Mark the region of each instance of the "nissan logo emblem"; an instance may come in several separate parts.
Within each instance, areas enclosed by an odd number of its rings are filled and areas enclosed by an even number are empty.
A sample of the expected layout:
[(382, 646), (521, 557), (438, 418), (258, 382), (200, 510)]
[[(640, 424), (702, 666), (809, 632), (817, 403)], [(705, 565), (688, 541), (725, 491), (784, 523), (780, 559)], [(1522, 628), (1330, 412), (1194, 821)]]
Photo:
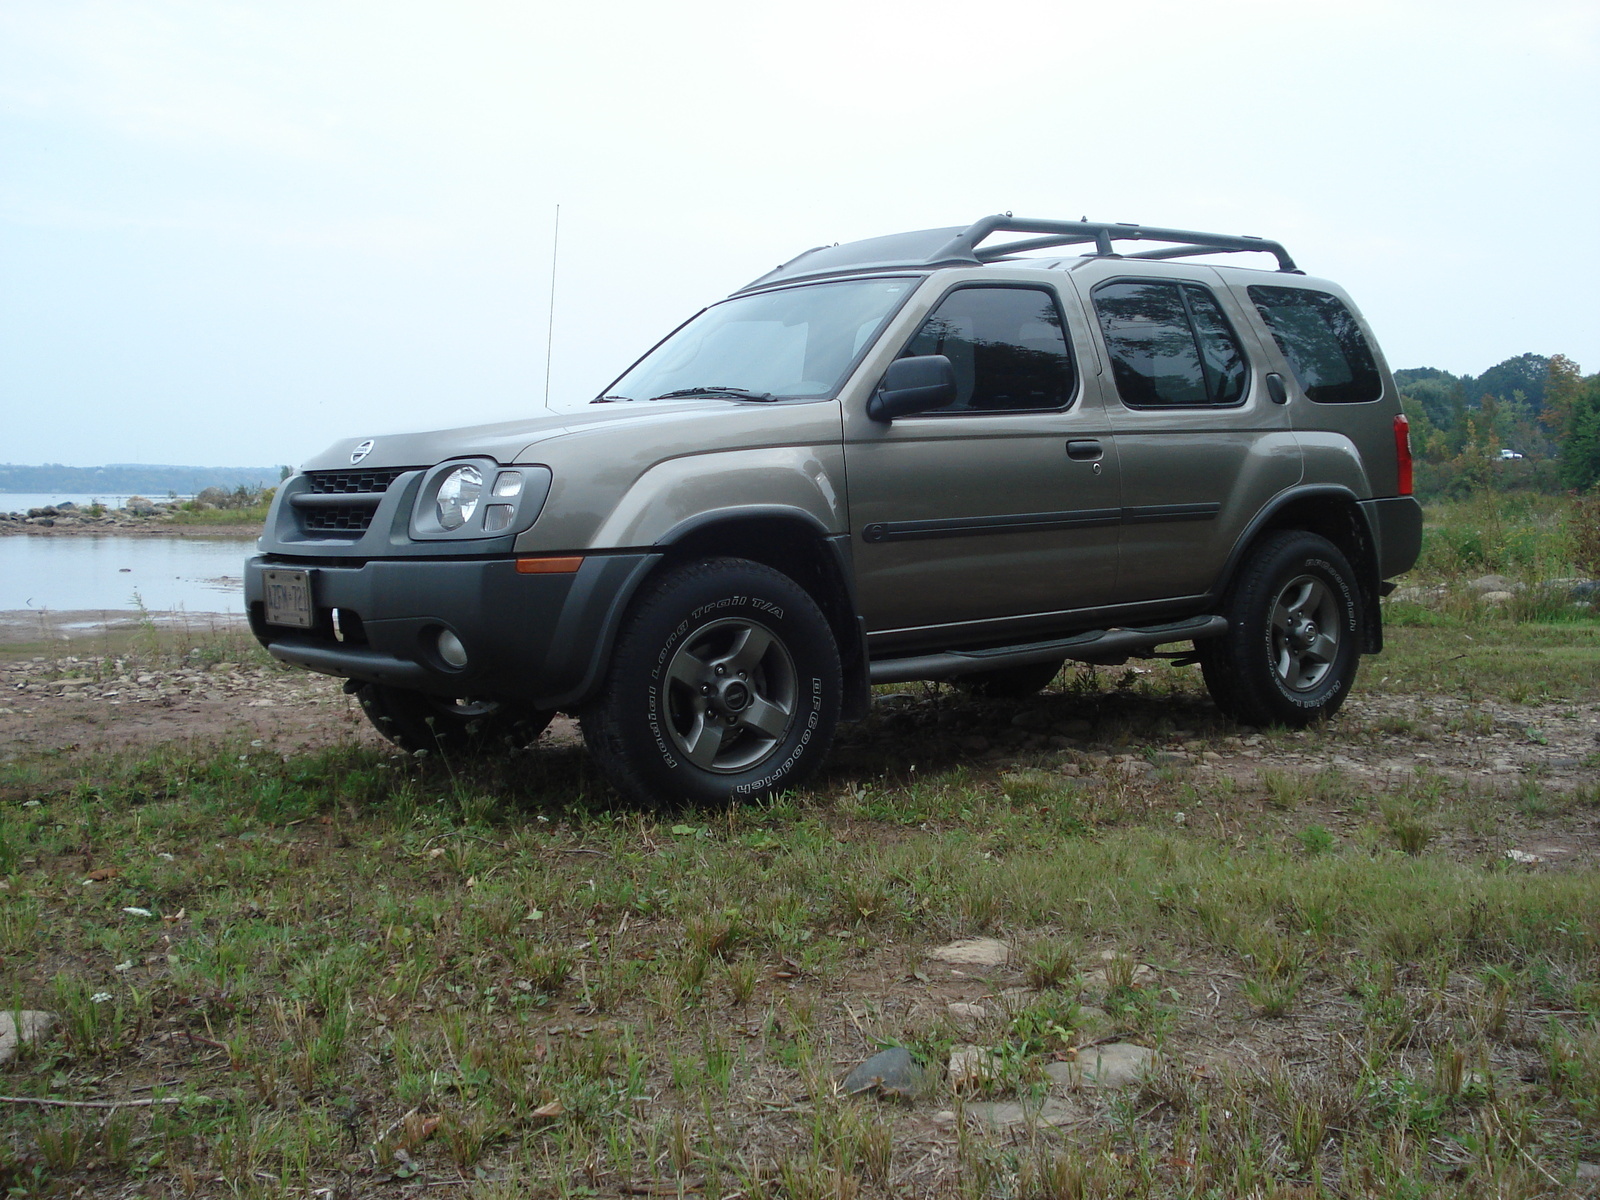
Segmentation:
[(372, 450), (375, 443), (373, 439), (369, 439), (359, 444), (352, 452), (350, 456), (350, 463), (353, 465), (358, 463), (364, 459)]

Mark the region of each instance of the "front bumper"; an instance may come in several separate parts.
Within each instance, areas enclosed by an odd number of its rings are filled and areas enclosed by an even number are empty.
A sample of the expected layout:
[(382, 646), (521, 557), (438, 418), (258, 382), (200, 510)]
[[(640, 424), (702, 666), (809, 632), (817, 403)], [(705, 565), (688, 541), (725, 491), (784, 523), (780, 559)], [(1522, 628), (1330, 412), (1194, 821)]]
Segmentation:
[[(258, 556), (246, 562), (245, 595), (252, 632), (275, 659), (335, 676), (456, 697), (513, 698), (540, 708), (569, 708), (580, 704), (596, 688), (629, 595), (661, 555), (636, 553), (587, 556), (576, 574), (519, 574), (511, 557), (482, 560), (373, 560), (346, 564), (279, 555)], [(266, 624), (262, 573), (270, 568), (297, 568), (309, 571), (315, 624), (308, 630)], [(437, 654), (438, 633), (452, 632), (466, 649), (466, 666), (453, 668)]]

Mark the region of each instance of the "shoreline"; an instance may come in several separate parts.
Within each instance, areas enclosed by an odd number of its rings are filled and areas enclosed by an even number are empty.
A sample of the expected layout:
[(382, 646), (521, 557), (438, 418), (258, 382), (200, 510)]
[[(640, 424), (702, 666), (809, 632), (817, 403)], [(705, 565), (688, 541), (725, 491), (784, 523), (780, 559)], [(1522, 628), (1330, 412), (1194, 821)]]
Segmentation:
[(154, 629), (164, 633), (175, 631), (211, 634), (240, 632), (248, 629), (247, 618), (241, 613), (165, 610), (140, 613), (130, 610), (108, 609), (60, 610), (46, 609), (0, 610), (0, 650), (29, 646), (78, 642), (90, 639), (129, 635)]
[(62, 537), (107, 536), (201, 538), (239, 540), (252, 540), (260, 536), (263, 525), (253, 521), (235, 524), (176, 524), (158, 518), (123, 520), (102, 518), (80, 519), (65, 523), (63, 518), (53, 518), (54, 523), (49, 525), (39, 524), (38, 520), (0, 514), (0, 536)]

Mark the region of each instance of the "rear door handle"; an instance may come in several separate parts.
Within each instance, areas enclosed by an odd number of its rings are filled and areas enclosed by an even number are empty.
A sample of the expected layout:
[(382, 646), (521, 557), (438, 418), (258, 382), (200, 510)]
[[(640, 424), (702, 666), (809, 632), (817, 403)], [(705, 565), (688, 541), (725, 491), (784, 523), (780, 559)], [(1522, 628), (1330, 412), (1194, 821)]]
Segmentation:
[(1097, 439), (1074, 439), (1066, 442), (1066, 450), (1069, 458), (1079, 461), (1096, 461), (1103, 457), (1102, 443)]

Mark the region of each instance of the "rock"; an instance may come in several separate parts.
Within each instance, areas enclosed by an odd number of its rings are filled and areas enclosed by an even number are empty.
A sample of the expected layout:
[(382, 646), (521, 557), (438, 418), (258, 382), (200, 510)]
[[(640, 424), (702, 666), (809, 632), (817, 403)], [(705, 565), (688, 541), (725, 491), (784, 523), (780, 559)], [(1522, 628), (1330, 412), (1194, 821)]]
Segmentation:
[(1127, 1087), (1135, 1083), (1160, 1060), (1155, 1050), (1129, 1043), (1111, 1043), (1080, 1050), (1076, 1061), (1051, 1063), (1044, 1068), (1046, 1074), (1054, 1083), (1073, 1089), (1113, 1090)]
[(1511, 602), (1515, 597), (1512, 592), (1501, 590), (1482, 592), (1478, 597), (1480, 603), (1490, 606), (1501, 605)]
[(924, 1072), (904, 1047), (890, 1047), (872, 1056), (854, 1068), (840, 1085), (840, 1091), (849, 1096), (871, 1091), (886, 1097), (909, 1098), (919, 1090), (924, 1081)]
[(988, 1010), (980, 1004), (961, 1002), (953, 1002), (947, 1005), (947, 1011), (955, 1020), (971, 1023), (979, 1022), (987, 1018)]
[(1130, 779), (1142, 777), (1152, 769), (1150, 764), (1144, 761), (1133, 760), (1117, 763), (1115, 768), (1118, 774)]
[[(1100, 952), (1099, 957), (1108, 966), (1087, 973), (1083, 979), (1084, 990), (1103, 993), (1110, 987), (1110, 975), (1120, 973), (1111, 970), (1111, 964), (1115, 963), (1121, 955), (1116, 951), (1107, 949)], [(1134, 964), (1128, 976), (1128, 985), (1136, 989), (1142, 988), (1153, 983), (1156, 977), (1154, 970), (1146, 964)]]
[(1481, 594), (1495, 592), (1506, 592), (1511, 590), (1514, 582), (1504, 575), (1492, 574), (1476, 578), (1468, 582), (1467, 586), (1470, 591)]
[(1576, 1178), (1581, 1181), (1593, 1181), (1600, 1180), (1600, 1163), (1579, 1162), (1576, 1169)]
[(1190, 755), (1186, 753), (1173, 751), (1157, 751), (1152, 753), (1150, 761), (1157, 766), (1175, 766), (1188, 765), (1192, 760)]
[(1590, 603), (1600, 600), (1600, 580), (1584, 580), (1572, 584), (1569, 593), (1570, 599), (1577, 602)]
[(0, 1010), (0, 1065), (14, 1059), (21, 1044), (39, 1041), (47, 1037), (56, 1026), (58, 1019), (54, 1013), (37, 1010)]
[(998, 1069), (998, 1061), (993, 1051), (985, 1047), (966, 1045), (958, 1045), (951, 1048), (948, 1064), (948, 1076), (952, 1088), (958, 1090), (968, 1089), (994, 1078)]
[(971, 938), (958, 940), (936, 948), (929, 952), (929, 957), (950, 964), (980, 966), (1003, 966), (1009, 961), (1011, 950), (1005, 942), (990, 938)]
[(1074, 1123), (1085, 1118), (1083, 1113), (1071, 1104), (1055, 1097), (1046, 1097), (1042, 1103), (1027, 1104), (1015, 1102), (981, 1102), (968, 1104), (965, 1109), (966, 1113), (991, 1129), (1002, 1130), (1026, 1125), (1056, 1127)]

